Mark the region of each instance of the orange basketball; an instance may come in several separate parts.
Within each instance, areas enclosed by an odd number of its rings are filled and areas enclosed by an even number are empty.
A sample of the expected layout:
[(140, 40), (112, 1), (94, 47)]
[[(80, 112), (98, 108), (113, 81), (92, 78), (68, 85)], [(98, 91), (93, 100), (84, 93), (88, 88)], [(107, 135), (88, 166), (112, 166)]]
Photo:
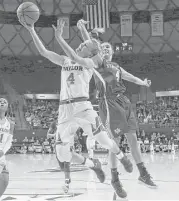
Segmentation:
[(39, 9), (34, 3), (30, 2), (27, 2), (23, 3), (18, 7), (17, 12), (18, 19), (22, 22), (26, 23), (28, 25), (32, 25), (39, 19), (40, 13)]

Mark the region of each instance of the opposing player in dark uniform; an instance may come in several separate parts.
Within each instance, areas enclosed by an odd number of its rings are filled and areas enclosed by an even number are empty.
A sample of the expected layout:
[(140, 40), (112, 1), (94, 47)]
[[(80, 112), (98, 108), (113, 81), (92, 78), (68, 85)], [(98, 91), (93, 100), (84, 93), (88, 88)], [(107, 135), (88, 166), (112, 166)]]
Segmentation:
[[(118, 142), (122, 133), (125, 133), (130, 146), (132, 155), (140, 172), (139, 181), (151, 187), (156, 187), (156, 184), (152, 180), (150, 175), (147, 171), (145, 166), (142, 160), (141, 154), (137, 142), (136, 131), (138, 128), (137, 122), (133, 111), (132, 106), (128, 98), (124, 94), (126, 89), (122, 81), (122, 79), (132, 82), (136, 84), (141, 85), (148, 87), (151, 85), (151, 81), (146, 79), (142, 80), (134, 76), (127, 72), (116, 63), (115, 62), (111, 62), (113, 54), (112, 46), (108, 43), (101, 43), (102, 50), (101, 55), (101, 61), (98, 66), (98, 71), (102, 76), (104, 80), (106, 85), (106, 89), (104, 89), (104, 85), (100, 82), (98, 78), (95, 76), (96, 85), (99, 93), (99, 114), (104, 124), (110, 129), (111, 133), (111, 137), (115, 139), (116, 142)], [(109, 162), (110, 160), (112, 180), (111, 183), (114, 188), (119, 196), (125, 198), (127, 194), (124, 189), (123, 189), (118, 177), (117, 166), (117, 162), (115, 156), (110, 152)], [(86, 32), (85, 27), (81, 21), (80, 30), (82, 34), (84, 40), (90, 36), (86, 36)]]
[[(152, 180), (150, 174), (148, 173), (144, 164), (142, 161), (141, 153), (138, 146), (136, 134), (138, 127), (134, 112), (133, 111), (132, 106), (128, 98), (124, 94), (126, 89), (122, 81), (122, 79), (132, 82), (136, 84), (144, 86), (149, 87), (151, 83), (149, 80), (145, 79), (144, 81), (130, 74), (120, 67), (115, 63), (107, 60), (107, 56), (112, 50), (112, 46), (108, 43), (103, 43), (102, 46), (104, 57), (103, 63), (98, 70), (102, 76), (105, 81), (106, 85), (106, 93), (104, 94), (102, 89), (103, 87), (100, 83), (98, 79), (96, 79), (97, 86), (99, 93), (99, 114), (104, 124), (109, 123), (109, 127), (111, 131), (113, 137), (115, 141), (119, 141), (121, 134), (125, 134), (127, 138), (131, 151), (133, 157), (137, 165), (139, 172), (140, 172), (139, 181), (151, 187), (156, 187), (156, 184)], [(110, 153), (109, 158), (111, 166), (112, 183), (115, 189), (116, 181), (119, 187), (119, 184), (116, 179), (118, 174), (117, 171), (117, 161), (112, 153)]]

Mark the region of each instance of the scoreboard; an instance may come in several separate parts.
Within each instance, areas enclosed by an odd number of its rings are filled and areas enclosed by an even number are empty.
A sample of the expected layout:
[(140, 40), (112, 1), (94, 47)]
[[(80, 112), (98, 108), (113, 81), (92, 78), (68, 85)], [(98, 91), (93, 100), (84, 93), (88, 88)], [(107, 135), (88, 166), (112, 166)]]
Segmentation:
[(133, 43), (123, 42), (125, 43), (115, 43), (114, 46), (114, 52), (116, 53), (121, 52), (119, 53), (123, 52), (127, 52), (125, 53), (130, 52), (132, 53), (133, 51)]

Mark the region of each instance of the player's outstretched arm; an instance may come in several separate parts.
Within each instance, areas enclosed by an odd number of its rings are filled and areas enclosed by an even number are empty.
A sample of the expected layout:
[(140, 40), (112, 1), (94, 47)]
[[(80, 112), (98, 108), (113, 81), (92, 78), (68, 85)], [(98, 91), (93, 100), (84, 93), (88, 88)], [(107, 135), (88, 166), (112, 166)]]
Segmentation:
[(85, 25), (89, 23), (90, 22), (85, 21), (82, 19), (77, 22), (77, 27), (80, 31), (83, 39), (83, 41), (90, 40), (91, 40), (90, 34), (88, 32), (85, 26)]
[(94, 28), (91, 32), (91, 33), (88, 32), (85, 26), (85, 25), (89, 23), (88, 21), (85, 21), (82, 19), (77, 22), (77, 26), (81, 33), (82, 37), (84, 41), (89, 40), (91, 40), (92, 36), (92, 34), (96, 34), (96, 37), (94, 37), (98, 40), (99, 40), (98, 37), (99, 37), (99, 33), (101, 33), (101, 34), (105, 32), (104, 28)]
[(143, 80), (139, 79), (141, 78), (136, 77), (133, 75), (124, 70), (122, 67), (120, 67), (122, 72), (122, 79), (126, 80), (127, 81), (132, 82), (138, 85), (147, 86), (145, 87), (150, 87), (151, 83), (151, 81), (147, 79)]
[(58, 42), (64, 51), (70, 58), (71, 59), (81, 65), (88, 68), (93, 68), (95, 65), (92, 59), (87, 58), (83, 58), (77, 55), (75, 51), (71, 48), (63, 38), (62, 35), (65, 22), (64, 20), (58, 20), (57, 22), (57, 26), (56, 28), (53, 24), (52, 27), (53, 27), (55, 32), (55, 36)]
[(61, 66), (63, 65), (66, 58), (66, 57), (55, 53), (55, 52), (47, 50), (41, 41), (37, 34), (35, 30), (34, 25), (30, 26), (26, 24), (25, 23), (20, 21), (20, 22), (30, 33), (33, 39), (35, 45), (40, 54), (44, 57), (50, 60), (51, 62)]

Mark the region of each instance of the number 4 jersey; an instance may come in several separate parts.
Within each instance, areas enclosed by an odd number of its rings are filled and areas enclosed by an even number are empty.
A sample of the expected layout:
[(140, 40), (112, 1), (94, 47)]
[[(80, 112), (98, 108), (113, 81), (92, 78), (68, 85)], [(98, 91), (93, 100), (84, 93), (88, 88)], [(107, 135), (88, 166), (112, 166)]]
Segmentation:
[(68, 99), (71, 99), (79, 97), (85, 97), (89, 98), (89, 83), (91, 79), (93, 73), (93, 69), (89, 69), (84, 67), (73, 61), (68, 58), (64, 61), (64, 65), (62, 66), (61, 77), (61, 84), (60, 101)]

